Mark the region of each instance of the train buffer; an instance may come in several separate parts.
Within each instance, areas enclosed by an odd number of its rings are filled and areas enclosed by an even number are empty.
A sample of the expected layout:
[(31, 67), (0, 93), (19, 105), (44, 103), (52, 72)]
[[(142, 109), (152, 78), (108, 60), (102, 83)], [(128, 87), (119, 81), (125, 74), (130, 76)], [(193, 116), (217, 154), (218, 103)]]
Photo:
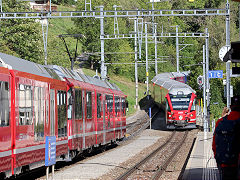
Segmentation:
[(216, 180), (220, 179), (219, 177), (219, 173), (217, 167), (214, 157), (212, 149), (212, 145), (213, 133), (211, 132), (198, 132), (197, 137), (188, 162), (186, 166), (186, 168), (182, 178), (184, 180)]

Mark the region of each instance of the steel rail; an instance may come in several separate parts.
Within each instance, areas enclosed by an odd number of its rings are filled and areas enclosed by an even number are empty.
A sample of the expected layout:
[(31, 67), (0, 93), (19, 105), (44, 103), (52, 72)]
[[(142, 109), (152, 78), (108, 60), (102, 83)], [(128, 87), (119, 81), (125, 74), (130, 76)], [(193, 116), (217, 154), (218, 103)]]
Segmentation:
[(183, 137), (181, 142), (179, 142), (178, 146), (177, 146), (172, 154), (165, 162), (156, 172), (152, 177), (152, 180), (156, 180), (159, 179), (159, 178), (163, 173), (166, 169), (169, 164), (170, 164), (172, 160), (176, 155), (179, 150), (185, 141), (187, 137), (188, 133), (188, 131), (186, 131), (184, 135), (184, 137)]
[(176, 131), (174, 131), (164, 144), (160, 146), (151, 153), (144, 158), (136, 164), (129, 169), (123, 174), (116, 179), (119, 180), (123, 180), (127, 178), (128, 177), (143, 164), (151, 158), (162, 149), (171, 142), (171, 141), (176, 133)]
[[(136, 131), (135, 131), (128, 137), (124, 138), (124, 140), (120, 142), (118, 142), (118, 146), (119, 145), (126, 141), (131, 139), (136, 136), (141, 132), (149, 127), (150, 123), (150, 122), (148, 119), (147, 121), (141, 128)], [(127, 125), (127, 128), (131, 129), (133, 126), (139, 125), (143, 122), (141, 121), (142, 122), (136, 121)], [(159, 111), (158, 109), (153, 115), (152, 118), (152, 120)]]

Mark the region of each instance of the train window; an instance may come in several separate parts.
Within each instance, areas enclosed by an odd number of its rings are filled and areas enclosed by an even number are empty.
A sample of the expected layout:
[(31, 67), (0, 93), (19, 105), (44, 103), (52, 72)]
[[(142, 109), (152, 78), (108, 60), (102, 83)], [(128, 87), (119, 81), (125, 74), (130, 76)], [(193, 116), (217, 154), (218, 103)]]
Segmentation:
[(167, 111), (171, 111), (170, 108), (169, 103), (167, 97), (166, 100), (166, 109)]
[(122, 110), (123, 116), (126, 116), (126, 102), (125, 98), (122, 98)]
[(58, 105), (57, 103), (58, 107), (58, 137), (62, 137), (67, 136), (67, 120), (66, 113), (67, 115), (66, 100), (66, 92), (64, 91), (58, 91), (57, 95)]
[(97, 94), (97, 118), (101, 118), (102, 116), (102, 110), (101, 103), (102, 95), (101, 94)]
[(55, 91), (56, 90), (52, 89), (50, 91), (50, 115), (49, 113), (50, 119), (50, 134), (51, 136), (55, 136)]
[(195, 111), (196, 109), (196, 99), (194, 99), (194, 100), (191, 107), (191, 111)]
[(35, 87), (34, 90), (34, 113), (35, 117), (34, 130), (34, 136), (36, 141), (40, 141), (44, 140), (44, 128), (45, 110), (45, 89), (40, 87)]
[(115, 96), (115, 112), (116, 118), (119, 114), (120, 110), (120, 98), (117, 96)]
[(180, 95), (182, 94), (176, 95), (174, 95), (170, 94), (171, 103), (172, 103), (173, 110), (188, 110), (189, 105), (191, 96), (191, 94), (185, 95)]
[(73, 100), (72, 95), (72, 89), (69, 89), (67, 95), (68, 99), (67, 103), (68, 101), (67, 106), (68, 104), (68, 119), (72, 119), (73, 109), (72, 105), (73, 107), (72, 100)]
[(19, 87), (19, 125), (32, 125), (32, 121), (33, 107), (33, 90), (32, 86), (31, 86), (20, 84)]
[(9, 112), (10, 114), (9, 109), (10, 109), (9, 104), (9, 86), (8, 82), (4, 82), (0, 81), (0, 101), (1, 105), (0, 112), (0, 127), (10, 126), (9, 125)]
[(81, 119), (82, 117), (82, 91), (77, 89), (75, 91), (75, 118), (77, 119)]
[(113, 96), (111, 95), (106, 95), (107, 105), (108, 112), (112, 112), (113, 110)]
[(87, 92), (86, 94), (86, 98), (87, 110), (87, 118), (90, 118), (88, 119), (92, 118), (92, 93), (91, 92)]

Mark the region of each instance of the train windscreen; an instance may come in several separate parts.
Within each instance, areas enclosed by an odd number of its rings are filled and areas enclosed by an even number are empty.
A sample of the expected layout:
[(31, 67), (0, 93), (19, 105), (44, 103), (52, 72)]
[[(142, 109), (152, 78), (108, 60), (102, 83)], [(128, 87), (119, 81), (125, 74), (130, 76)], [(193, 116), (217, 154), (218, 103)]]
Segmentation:
[(173, 108), (173, 110), (188, 110), (189, 105), (191, 97), (191, 94), (185, 95), (171, 95), (170, 93), (170, 97)]

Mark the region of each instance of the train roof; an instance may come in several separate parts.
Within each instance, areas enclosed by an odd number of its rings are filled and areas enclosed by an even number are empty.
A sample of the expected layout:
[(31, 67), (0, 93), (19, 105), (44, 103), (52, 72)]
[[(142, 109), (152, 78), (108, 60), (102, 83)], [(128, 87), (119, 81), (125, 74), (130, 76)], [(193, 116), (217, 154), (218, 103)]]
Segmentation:
[(65, 78), (65, 77), (68, 78), (83, 82), (85, 82), (93, 85), (102, 87), (116, 90), (120, 91), (120, 89), (114, 84), (107, 81), (105, 81), (89, 76), (82, 74), (76, 71), (65, 68), (60, 66), (54, 65), (50, 65), (49, 67), (53, 69), (60, 77)]
[(0, 67), (5, 67), (11, 69), (17, 70), (19, 71), (41, 76), (55, 79), (62, 80), (66, 77), (67, 78), (74, 79), (78, 81), (84, 82), (98, 86), (102, 87), (116, 90), (120, 91), (120, 90), (115, 84), (95, 78), (78, 73), (80, 72), (70, 70), (66, 68), (60, 66), (54, 65), (43, 65), (39, 64), (29, 61), (13, 56), (3, 53), (0, 52)]
[(160, 76), (163, 78), (170, 78), (168, 79), (179, 77), (188, 76), (190, 73), (190, 71), (185, 71), (181, 72), (167, 72), (156, 75), (157, 76), (161, 77)]
[(181, 82), (176, 81), (165, 77), (162, 77), (161, 74), (159, 74), (153, 78), (152, 81), (153, 83), (158, 85), (168, 90), (169, 92), (169, 93), (173, 94), (177, 94), (179, 91), (183, 91), (187, 94), (192, 93), (196, 93), (190, 86)]
[(56, 73), (46, 67), (42, 65), (32, 62), (26, 60), (13, 56), (2, 53), (0, 53), (0, 62), (1, 66), (6, 66), (7, 64), (7, 67), (12, 69), (20, 71), (37, 75), (50, 78), (59, 79), (59, 78)]

